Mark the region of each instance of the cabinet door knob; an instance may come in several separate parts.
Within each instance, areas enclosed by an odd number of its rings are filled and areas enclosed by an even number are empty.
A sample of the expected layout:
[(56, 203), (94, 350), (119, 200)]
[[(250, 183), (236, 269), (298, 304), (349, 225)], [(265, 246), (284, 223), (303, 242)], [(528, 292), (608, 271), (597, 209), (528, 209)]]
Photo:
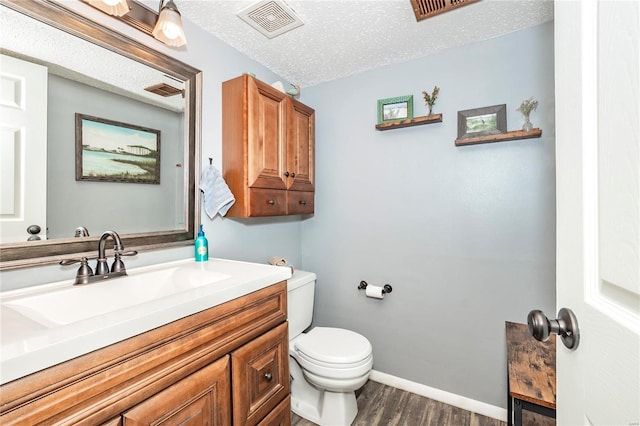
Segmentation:
[(307, 203), (306, 200), (301, 200), (300, 199), (299, 204), (304, 205), (308, 204)]
[(269, 205), (273, 205), (275, 204), (275, 200), (271, 199), (269, 201), (268, 199), (268, 203)]
[(290, 175), (288, 171), (285, 171), (284, 175), (286, 176), (284, 177), (289, 177), (289, 175)]
[(273, 377), (271, 373), (266, 373), (264, 376), (267, 381), (271, 381)]
[(292, 179), (293, 178), (295, 178), (295, 174), (293, 171), (291, 174)]

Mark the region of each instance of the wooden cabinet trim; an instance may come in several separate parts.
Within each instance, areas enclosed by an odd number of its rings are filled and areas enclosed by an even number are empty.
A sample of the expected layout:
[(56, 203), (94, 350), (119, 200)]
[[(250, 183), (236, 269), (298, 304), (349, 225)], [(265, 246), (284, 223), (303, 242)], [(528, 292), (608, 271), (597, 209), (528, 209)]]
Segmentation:
[(97, 424), (113, 418), (131, 407), (244, 344), (286, 320), (286, 282), (284, 281), (223, 304), (192, 315), (126, 340), (8, 383), (0, 387), (0, 424), (35, 424), (39, 422), (58, 422), (62, 424)]

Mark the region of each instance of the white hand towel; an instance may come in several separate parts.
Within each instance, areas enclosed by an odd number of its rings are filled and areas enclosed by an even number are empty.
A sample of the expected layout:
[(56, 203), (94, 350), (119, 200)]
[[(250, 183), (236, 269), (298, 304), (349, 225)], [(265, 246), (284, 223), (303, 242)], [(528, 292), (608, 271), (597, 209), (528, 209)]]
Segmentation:
[(203, 171), (200, 183), (200, 188), (204, 193), (203, 197), (204, 207), (208, 216), (213, 219), (218, 212), (221, 216), (225, 215), (235, 202), (235, 198), (231, 192), (220, 171), (215, 166), (211, 165)]

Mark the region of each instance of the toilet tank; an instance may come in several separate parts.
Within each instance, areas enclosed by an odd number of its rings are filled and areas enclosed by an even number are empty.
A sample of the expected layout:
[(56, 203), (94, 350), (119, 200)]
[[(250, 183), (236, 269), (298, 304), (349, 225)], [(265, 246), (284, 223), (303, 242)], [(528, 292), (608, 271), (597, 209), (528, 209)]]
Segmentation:
[(311, 325), (312, 321), (316, 274), (311, 272), (296, 270), (287, 282), (287, 289), (288, 293), (287, 297), (289, 332), (289, 341), (300, 334)]

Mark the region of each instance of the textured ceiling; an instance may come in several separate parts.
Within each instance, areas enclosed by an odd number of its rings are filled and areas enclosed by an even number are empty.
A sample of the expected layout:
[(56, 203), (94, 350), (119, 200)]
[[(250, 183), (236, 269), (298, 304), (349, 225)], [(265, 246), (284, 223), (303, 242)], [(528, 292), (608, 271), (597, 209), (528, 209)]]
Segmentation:
[(440, 50), (498, 36), (553, 20), (553, 0), (483, 0), (417, 23), (409, 0), (290, 0), (285, 2), (303, 21), (305, 25), (272, 39), (268, 39), (236, 16), (237, 12), (257, 2), (257, 0), (175, 0), (182, 16), (249, 56), (292, 83), (305, 87), (340, 78), (389, 64), (402, 62), (425, 56)]

